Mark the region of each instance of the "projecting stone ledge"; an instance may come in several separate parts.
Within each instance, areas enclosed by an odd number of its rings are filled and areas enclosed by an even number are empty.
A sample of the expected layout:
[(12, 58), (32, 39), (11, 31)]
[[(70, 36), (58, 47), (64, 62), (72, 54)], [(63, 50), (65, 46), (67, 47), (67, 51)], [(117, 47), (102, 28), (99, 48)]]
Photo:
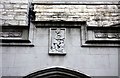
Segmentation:
[(73, 4), (75, 5), (69, 4), (65, 5), (55, 4), (49, 4), (45, 5), (41, 4), (36, 4), (35, 3), (33, 12), (35, 12), (35, 21), (86, 21), (88, 26), (109, 26), (120, 23), (120, 10), (117, 5), (107, 5), (107, 4), (105, 5), (101, 4), (97, 5), (99, 4), (95, 5), (81, 5)]
[(85, 26), (86, 25), (86, 21), (32, 21), (32, 24), (33, 22), (35, 26), (38, 27), (73, 27), (80, 28), (81, 26)]

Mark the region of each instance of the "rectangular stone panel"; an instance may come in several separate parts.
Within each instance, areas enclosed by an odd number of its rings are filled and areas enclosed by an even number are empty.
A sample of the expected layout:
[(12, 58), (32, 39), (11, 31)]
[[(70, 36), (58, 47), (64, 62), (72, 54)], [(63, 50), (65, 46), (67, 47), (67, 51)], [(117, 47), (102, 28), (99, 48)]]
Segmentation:
[(66, 36), (65, 38), (66, 33), (66, 29), (64, 28), (50, 28), (50, 32), (49, 41), (49, 54), (66, 54), (65, 49), (65, 44)]
[(102, 40), (107, 41), (120, 41), (120, 31), (118, 30), (108, 30), (110, 29), (106, 30), (101, 30), (103, 29), (99, 30), (88, 30), (88, 38), (89, 42), (91, 40), (95, 40), (104, 41)]
[(112, 47), (116, 46), (120, 46), (120, 30), (119, 32), (120, 27), (86, 27), (82, 26), (81, 29), (81, 36), (82, 46), (112, 46)]
[(4, 43), (9, 42), (18, 42), (21, 41), (19, 42), (26, 41), (28, 40), (28, 29), (27, 29), (23, 27), (24, 28), (13, 27), (15, 28), (11, 27), (2, 27), (2, 30), (0, 32), (0, 41), (1, 39), (3, 43), (6, 42)]

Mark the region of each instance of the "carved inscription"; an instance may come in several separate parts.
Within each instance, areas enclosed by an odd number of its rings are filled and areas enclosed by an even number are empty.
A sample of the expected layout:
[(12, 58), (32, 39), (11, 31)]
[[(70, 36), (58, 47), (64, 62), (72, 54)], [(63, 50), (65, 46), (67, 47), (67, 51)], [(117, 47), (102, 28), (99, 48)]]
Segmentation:
[(105, 33), (101, 32), (103, 33), (97, 32), (95, 32), (95, 38), (102, 38), (115, 39), (120, 39), (120, 33)]
[(51, 40), (50, 44), (51, 42), (50, 47), (50, 53), (64, 53), (65, 51), (65, 29), (57, 28), (55, 29), (51, 29), (51, 31), (50, 34), (51, 32), (50, 39), (51, 37), (50, 42)]
[(7, 38), (13, 37), (11, 38), (17, 37), (21, 37), (22, 36), (22, 32), (0, 32), (0, 37)]

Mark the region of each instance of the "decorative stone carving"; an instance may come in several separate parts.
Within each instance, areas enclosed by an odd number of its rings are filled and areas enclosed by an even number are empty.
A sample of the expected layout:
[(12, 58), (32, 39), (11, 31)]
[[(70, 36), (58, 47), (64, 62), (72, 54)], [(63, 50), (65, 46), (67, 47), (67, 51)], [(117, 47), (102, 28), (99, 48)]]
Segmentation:
[(81, 26), (81, 40), (82, 46), (109, 46), (116, 47), (120, 46), (120, 30), (119, 32), (120, 27), (115, 27), (117, 26), (113, 27), (93, 27)]
[(21, 37), (22, 36), (22, 32), (0, 32), (0, 37), (6, 38), (10, 37), (14, 38), (15, 37)]
[(95, 36), (95, 38), (101, 38), (114, 39), (120, 39), (120, 33), (105, 33), (101, 32), (103, 33), (98, 32), (94, 32)]
[(65, 28), (51, 28), (50, 31), (50, 40), (49, 51), (50, 55), (51, 53), (54, 54), (65, 54)]
[(0, 31), (0, 40), (2, 40), (2, 43), (0, 43), (1, 44), (7, 43), (5, 44), (9, 43), (13, 43), (12, 42), (16, 43), (21, 42), (19, 43), (26, 42), (30, 42), (28, 38), (29, 38), (28, 35), (28, 29), (24, 27), (19, 27), (21, 28), (17, 27), (6, 27), (8, 26), (4, 27), (6, 26), (2, 27), (2, 31)]

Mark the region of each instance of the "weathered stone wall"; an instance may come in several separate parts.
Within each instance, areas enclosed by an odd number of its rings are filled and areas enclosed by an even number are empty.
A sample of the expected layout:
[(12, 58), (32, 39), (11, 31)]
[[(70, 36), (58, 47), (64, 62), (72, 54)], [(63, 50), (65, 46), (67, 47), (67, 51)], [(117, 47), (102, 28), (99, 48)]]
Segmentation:
[(28, 1), (24, 0), (26, 1), (15, 0), (17, 1), (13, 0), (14, 1), (6, 0), (2, 0), (4, 1), (0, 1), (0, 25), (3, 25), (1, 26), (6, 25), (28, 25)]
[[(120, 12), (117, 6), (115, 5), (36, 5), (34, 6), (34, 10), (36, 13), (36, 21), (51, 21), (49, 20), (58, 21), (87, 21), (87, 24), (90, 26), (109, 26), (111, 25), (120, 23)], [(0, 12), (1, 10), (0, 17), (0, 25), (28, 25), (28, 1), (26, 0), (16, 0), (18, 1), (12, 0), (4, 0), (0, 1)]]
[(108, 26), (120, 23), (120, 13), (118, 7), (115, 5), (56, 5), (52, 4), (54, 5), (35, 5), (34, 7), (34, 11), (36, 12), (35, 16), (36, 14), (36, 18), (35, 21), (86, 21), (89, 27), (90, 26)]
[[(6, 76), (6, 78), (19, 78), (20, 75), (21, 77), (40, 70), (49, 67), (56, 66), (60, 66), (65, 67), (69, 69), (73, 69), (79, 71), (84, 74), (91, 76), (103, 76), (100, 78), (116, 78), (118, 75), (118, 54), (120, 51), (117, 47), (81, 47), (81, 39), (80, 35), (81, 35), (80, 31), (82, 31), (78, 28), (67, 28), (66, 31), (66, 56), (51, 56), (48, 54), (49, 34), (49, 28), (34, 28), (34, 31), (31, 31), (34, 33), (33, 38), (34, 36), (33, 41), (34, 47), (26, 46), (25, 45), (19, 46), (0, 46), (0, 54), (2, 54), (2, 60), (0, 60), (2, 65), (2, 76)], [(107, 26), (118, 23), (120, 19), (118, 14), (118, 8), (114, 5), (107, 6), (106, 5), (107, 9), (105, 9), (105, 5), (97, 5), (93, 6), (89, 5), (89, 7), (85, 5), (77, 5), (77, 7), (74, 5), (67, 5), (62, 6), (54, 5), (40, 5), (39, 7), (35, 6), (33, 10), (37, 12), (36, 14), (37, 18), (34, 20), (38, 21), (42, 21), (46, 20), (51, 21), (49, 20), (56, 21), (65, 20), (72, 21), (70, 20), (79, 21), (77, 20), (83, 21), (87, 21), (89, 25), (96, 26), (96, 24), (94, 25), (95, 20), (95, 16), (93, 15), (99, 14), (97, 15), (105, 18), (103, 19), (106, 19), (108, 24), (105, 23), (104, 26)], [(27, 25), (28, 17), (27, 19), (28, 13), (28, 0), (1, 0), (0, 3), (0, 26), (7, 25)], [(66, 17), (67, 15), (69, 18), (68, 20)], [(110, 17), (106, 17), (109, 16), (109, 11), (110, 13)], [(98, 11), (100, 12), (98, 13), (94, 13)], [(60, 10), (62, 13), (59, 14)], [(51, 17), (49, 19), (49, 16), (53, 16)], [(50, 0), (48, 1), (52, 1), (54, 0)], [(92, 78), (96, 78), (98, 77), (94, 77)], [(44, 3), (44, 0), (40, 0), (43, 1)], [(105, 16), (102, 15), (106, 14), (105, 15)], [(105, 77), (108, 76), (110, 77)]]
[(120, 0), (113, 0), (115, 1), (111, 0), (73, 0), (75, 1), (71, 0), (32, 0), (32, 2), (37, 3), (57, 3), (55, 2), (64, 3), (73, 3), (77, 2), (75, 3), (81, 2), (79, 3), (83, 2), (87, 2), (85, 3), (91, 2), (89, 3), (98, 2), (118, 2)]

